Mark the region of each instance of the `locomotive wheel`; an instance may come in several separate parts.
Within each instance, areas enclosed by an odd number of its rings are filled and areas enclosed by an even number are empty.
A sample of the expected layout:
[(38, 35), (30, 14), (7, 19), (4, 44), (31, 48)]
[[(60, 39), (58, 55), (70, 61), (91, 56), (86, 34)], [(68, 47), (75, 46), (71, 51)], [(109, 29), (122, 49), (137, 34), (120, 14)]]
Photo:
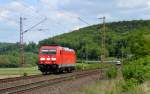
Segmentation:
[(70, 69), (69, 67), (67, 70), (68, 73), (71, 73), (72, 71), (71, 67)]
[(63, 69), (61, 67), (59, 70), (59, 73), (63, 73)]
[(53, 71), (54, 74), (58, 74), (60, 72), (59, 69), (57, 69)]
[(47, 75), (49, 73), (47, 72), (42, 72), (43, 75)]

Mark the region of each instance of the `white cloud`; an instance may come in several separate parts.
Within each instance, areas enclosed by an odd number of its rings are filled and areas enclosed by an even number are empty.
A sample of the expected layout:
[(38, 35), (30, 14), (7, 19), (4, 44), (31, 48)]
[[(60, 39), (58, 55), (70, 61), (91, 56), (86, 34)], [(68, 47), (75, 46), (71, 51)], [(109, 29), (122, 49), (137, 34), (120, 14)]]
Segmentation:
[(47, 6), (50, 10), (53, 9), (57, 9), (58, 8), (58, 4), (59, 0), (40, 0), (43, 4)]
[(135, 8), (148, 7), (150, 2), (149, 0), (116, 0), (118, 7), (123, 8)]
[(139, 17), (142, 19), (150, 19), (150, 14), (143, 14)]
[[(61, 5), (66, 5), (71, 2), (69, 1), (71, 0), (61, 0), (63, 1), (57, 0), (39, 0), (41, 1), (43, 6), (47, 6), (46, 9), (46, 11), (42, 14), (46, 14), (44, 15), (47, 16), (50, 22), (48, 23), (53, 24), (51, 23), (55, 24), (59, 24), (58, 25), (57, 27), (61, 27), (60, 26), (66, 29), (64, 30), (65, 29), (57, 31), (56, 30), (57, 34), (60, 34), (65, 32), (73, 28), (75, 28), (73, 27), (79, 23), (79, 20), (76, 18), (80, 16), (77, 14), (78, 13), (63, 10), (59, 9)], [(52, 28), (54, 28), (53, 26)]]
[(35, 14), (36, 10), (37, 10), (36, 7), (29, 5), (25, 4), (24, 2), (18, 1), (14, 1), (8, 4), (8, 6), (10, 6), (5, 8), (12, 12), (12, 14), (17, 13), (15, 14), (22, 15), (26, 15), (31, 16), (31, 14)]
[(71, 1), (69, 0), (40, 0), (41, 2), (42, 3), (47, 6), (50, 10), (58, 9), (60, 5), (64, 5), (69, 3)]
[(78, 14), (76, 14), (76, 13), (63, 10), (61, 10), (58, 8), (62, 5), (66, 5), (70, 3), (70, 0), (60, 0), (62, 1), (58, 0), (39, 0), (42, 2), (43, 6), (47, 6), (47, 12), (46, 10), (44, 14), (50, 19), (55, 21), (64, 22), (68, 22), (68, 24), (71, 23), (76, 23), (77, 21)]
[(68, 21), (72, 22), (76, 22), (74, 23), (78, 22), (77, 16), (78, 18), (79, 16), (77, 14), (65, 11), (61, 11), (63, 12), (60, 11), (56, 12), (56, 17), (55, 15), (56, 19), (60, 20), (58, 19), (62, 20), (70, 22)]
[(25, 10), (26, 9), (25, 6), (24, 6), (18, 1), (14, 1), (12, 2), (7, 6), (9, 6), (8, 9), (15, 12), (19, 12)]
[(2, 8), (0, 10), (0, 21), (6, 22), (11, 25), (13, 25), (13, 26), (18, 24), (17, 21), (16, 22), (13, 18), (12, 20), (11, 13), (12, 15), (11, 11), (10, 11), (6, 9)]
[(9, 11), (5, 9), (0, 9), (0, 20), (4, 20), (3, 19), (8, 17)]
[[(50, 19), (46, 22), (49, 23), (44, 26), (45, 29), (45, 27), (49, 29), (50, 28), (53, 32), (56, 32), (56, 34), (61, 34), (68, 30), (78, 23), (78, 18), (77, 20), (78, 15), (75, 13), (66, 11), (58, 10), (60, 0), (52, 0), (54, 1), (46, 0), (41, 0), (42, 3), (43, 1), (43, 6), (49, 6), (48, 8), (41, 12), (42, 13), (44, 13), (41, 15), (44, 15)], [(35, 17), (40, 15), (36, 14), (37, 10), (36, 6), (32, 6), (29, 4), (25, 4), (24, 2), (16, 1), (12, 1), (4, 6), (5, 10), (0, 10), (0, 15), (2, 15), (10, 19), (11, 18), (15, 19), (14, 18), (18, 21), (19, 21), (19, 17), (21, 14), (24, 18), (25, 17), (31, 18), (24, 21), (24, 25), (28, 25), (26, 26), (24, 26), (24, 30), (28, 29), (28, 28), (37, 23), (45, 17), (39, 17), (39, 19), (35, 19), (37, 18)], [(51, 34), (48, 34), (50, 35), (40, 32), (34, 32), (34, 36), (32, 33), (31, 35), (32, 29), (30, 32), (26, 33), (25, 37), (25, 41), (36, 41), (36, 42), (40, 40), (45, 38), (50, 37)], [(53, 26), (51, 25), (56, 23), (60, 23), (65, 26), (65, 28), (65, 30), (57, 30), (55, 31), (55, 28), (57, 28), (60, 26), (52, 27)], [(64, 0), (64, 3), (62, 0), (61, 4), (67, 4), (69, 0)], [(9, 23), (12, 23), (10, 20)], [(6, 19), (2, 19), (5, 20), (6, 22)], [(40, 28), (40, 26), (37, 27)], [(43, 22), (42, 24), (44, 24)], [(64, 25), (68, 25), (66, 26)], [(32, 36), (32, 40), (31, 38)], [(7, 7), (8, 6), (10, 7)], [(18, 25), (19, 27), (19, 24)], [(54, 29), (51, 29), (52, 28)]]
[[(2, 20), (8, 23), (8, 24), (15, 25), (19, 25), (19, 17), (22, 16), (26, 18), (30, 18), (28, 19), (33, 21), (32, 22), (32, 24), (37, 22), (38, 20), (39, 22), (39, 16), (41, 16), (36, 13), (37, 12), (37, 8), (34, 6), (27, 4), (23, 3), (25, 2), (19, 1), (13, 1), (11, 2), (6, 4), (2, 6), (0, 6), (1, 10), (0, 8), (0, 20)], [(28, 20), (26, 21), (27, 23), (28, 21)]]

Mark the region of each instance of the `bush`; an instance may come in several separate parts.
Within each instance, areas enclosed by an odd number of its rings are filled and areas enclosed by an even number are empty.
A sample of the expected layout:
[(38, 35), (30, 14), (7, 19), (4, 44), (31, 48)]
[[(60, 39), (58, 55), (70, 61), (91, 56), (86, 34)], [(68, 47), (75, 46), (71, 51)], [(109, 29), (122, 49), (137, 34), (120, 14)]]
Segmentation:
[(145, 77), (144, 72), (141, 66), (130, 65), (126, 65), (123, 69), (123, 76), (125, 80), (131, 79), (132, 78), (136, 79), (139, 83), (142, 83), (144, 81)]
[(132, 90), (138, 85), (138, 81), (136, 79), (132, 78), (127, 80), (126, 81), (126, 82), (121, 84), (122, 86), (122, 91), (124, 92)]
[(110, 67), (107, 71), (106, 74), (106, 75), (109, 79), (116, 78), (117, 74), (117, 67), (115, 66)]
[(23, 75), (24, 77), (29, 75), (27, 74), (29, 73), (24, 72), (26, 73), (23, 73)]
[(38, 55), (36, 54), (30, 53), (26, 53), (25, 56), (25, 66), (28, 67), (36, 66), (38, 62)]
[(1, 68), (10, 67), (10, 68), (19, 67), (18, 60), (19, 62), (19, 58), (11, 55), (0, 55), (0, 66)]
[[(15, 68), (20, 67), (19, 57), (19, 53), (18, 55), (14, 55), (12, 52), (12, 54), (6, 55), (0, 55), (0, 68)], [(25, 53), (25, 62), (24, 66), (27, 67), (29, 67), (36, 66), (38, 62), (38, 58), (37, 54), (29, 53)]]
[(150, 58), (148, 57), (144, 57), (146, 58), (143, 58), (133, 61), (128, 64), (124, 65), (123, 69), (122, 70), (123, 76), (125, 80), (128, 80), (133, 79), (137, 80), (138, 83), (143, 83), (146, 79), (150, 79), (150, 74), (149, 76), (150, 72)]

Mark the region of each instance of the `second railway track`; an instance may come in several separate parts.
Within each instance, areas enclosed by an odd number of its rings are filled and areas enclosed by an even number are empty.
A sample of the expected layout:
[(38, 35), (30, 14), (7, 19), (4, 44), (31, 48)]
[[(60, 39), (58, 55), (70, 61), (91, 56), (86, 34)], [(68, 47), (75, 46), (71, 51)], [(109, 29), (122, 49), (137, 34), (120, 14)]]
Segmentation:
[(11, 78), (0, 79), (0, 85), (2, 83), (6, 83), (15, 81), (20, 80), (24, 80), (33, 78), (42, 77), (42, 75), (32, 75), (30, 76), (15, 77)]
[(96, 74), (97, 73), (99, 73), (99, 70), (90, 70), (88, 71), (76, 72), (61, 76), (56, 78), (50, 79), (48, 79), (44, 80), (31, 83), (24, 84), (22, 85), (13, 86), (6, 88), (8, 87), (1, 89), (0, 90), (0, 94), (21, 94), (31, 90), (37, 89), (39, 88), (48, 86), (56, 84), (62, 82), (74, 79), (83, 77)]

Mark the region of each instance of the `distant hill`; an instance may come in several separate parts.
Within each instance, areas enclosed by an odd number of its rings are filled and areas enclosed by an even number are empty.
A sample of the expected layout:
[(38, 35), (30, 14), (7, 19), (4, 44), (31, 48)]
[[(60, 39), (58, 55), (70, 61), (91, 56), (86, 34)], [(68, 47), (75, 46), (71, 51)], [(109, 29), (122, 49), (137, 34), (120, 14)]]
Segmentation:
[[(149, 50), (150, 44), (149, 46), (148, 40), (150, 40), (149, 35), (150, 37), (150, 20), (134, 20), (132, 21), (123, 21), (108, 23), (106, 25), (106, 50), (107, 48), (106, 52), (108, 57), (118, 57), (118, 58), (122, 56), (127, 57), (136, 56), (136, 57), (141, 55), (141, 56), (149, 54)], [(87, 55), (89, 59), (98, 59), (101, 53), (101, 42), (102, 36), (101, 31), (103, 30), (102, 28), (102, 24), (96, 24), (98, 25), (94, 25), (76, 30), (69, 33), (67, 33), (50, 38), (42, 40), (39, 43), (39, 45), (59, 45), (69, 47), (75, 49), (79, 59), (84, 58), (84, 60)]]
[[(146, 55), (150, 55), (150, 20), (137, 20), (135, 21), (124, 21), (108, 23), (106, 25), (106, 53), (107, 57), (115, 57), (119, 58), (124, 57), (131, 59), (134, 58), (145, 57)], [(28, 43), (30, 44), (24, 44), (25, 58), (25, 66), (35, 66), (38, 61), (38, 55), (37, 57), (38, 51), (38, 47), (42, 45), (59, 45), (75, 49), (76, 50), (77, 58), (80, 59), (84, 59), (84, 61), (87, 57), (89, 60), (95, 60), (100, 59), (101, 50), (102, 28), (102, 24), (96, 24), (98, 25), (94, 25), (87, 27), (81, 28), (77, 30), (71, 32), (56, 36), (52, 38), (45, 39), (40, 41), (38, 45), (37, 45), (33, 42)], [(0, 43), (0, 67), (18, 67), (20, 66), (19, 59), (19, 43)]]

